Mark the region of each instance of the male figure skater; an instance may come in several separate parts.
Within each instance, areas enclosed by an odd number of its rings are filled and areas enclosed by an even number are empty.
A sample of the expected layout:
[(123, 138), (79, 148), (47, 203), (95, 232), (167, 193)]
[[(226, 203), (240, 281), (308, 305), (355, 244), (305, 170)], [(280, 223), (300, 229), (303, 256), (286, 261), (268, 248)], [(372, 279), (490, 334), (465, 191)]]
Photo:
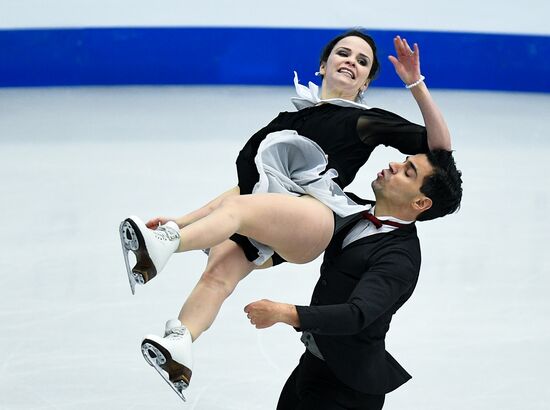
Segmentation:
[(457, 210), (462, 196), (461, 173), (457, 170), (451, 153), (446, 150), (408, 157), (404, 163), (390, 163), (389, 168), (380, 172), (372, 185), (377, 200), (372, 210), (351, 220), (332, 240), (326, 251), (318, 280), (313, 293), (310, 306), (299, 306), (263, 300), (246, 305), (245, 310), (252, 324), (259, 328), (265, 328), (279, 322), (291, 325), (301, 332), (306, 350), (282, 390), (277, 409), (339, 410), (348, 409), (380, 410), (383, 406), (386, 394), (412, 378), (385, 349), (385, 338), (392, 316), (411, 296), (418, 279), (421, 257), (415, 222), (437, 218)]

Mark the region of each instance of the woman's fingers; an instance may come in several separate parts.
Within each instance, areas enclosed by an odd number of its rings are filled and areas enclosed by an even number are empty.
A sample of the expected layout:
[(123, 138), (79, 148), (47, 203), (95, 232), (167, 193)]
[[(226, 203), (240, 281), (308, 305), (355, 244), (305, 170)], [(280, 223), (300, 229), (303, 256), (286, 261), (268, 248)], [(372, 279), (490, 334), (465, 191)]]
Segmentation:
[(405, 49), (403, 41), (399, 36), (396, 36), (394, 39), (394, 46), (398, 57), (405, 56)]
[(413, 53), (413, 51), (408, 43), (406, 39), (403, 39), (404, 47), (406, 51), (409, 55), (412, 55)]
[(397, 58), (391, 55), (387, 57), (393, 65), (396, 70), (398, 70), (399, 65), (401, 64)]
[(146, 226), (150, 229), (155, 229), (158, 227), (159, 223), (159, 218), (154, 218), (146, 222)]
[(146, 226), (151, 229), (155, 229), (162, 225), (166, 224), (169, 220), (170, 221), (175, 219), (164, 217), (155, 217), (146, 222)]
[(419, 58), (419, 48), (417, 43), (414, 43), (412, 49), (406, 38), (402, 38), (399, 36), (394, 37), (394, 45), (396, 52), (399, 57), (407, 58), (413, 56), (417, 59)]

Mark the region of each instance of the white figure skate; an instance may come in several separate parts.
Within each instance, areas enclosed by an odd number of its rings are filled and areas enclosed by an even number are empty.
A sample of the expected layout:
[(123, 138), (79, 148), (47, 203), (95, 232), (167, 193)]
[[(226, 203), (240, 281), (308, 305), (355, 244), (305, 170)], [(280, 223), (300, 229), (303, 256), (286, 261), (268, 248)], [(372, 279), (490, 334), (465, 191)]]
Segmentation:
[(189, 386), (192, 373), (192, 354), (191, 350), (192, 340), (189, 330), (177, 319), (173, 319), (166, 323), (165, 337), (161, 337), (154, 335), (149, 335), (144, 338), (141, 345), (142, 354), (147, 362), (154, 368), (179, 396), (184, 401), (186, 401), (183, 391)]
[[(120, 224), (119, 231), (124, 258), (132, 294), (134, 294), (136, 283), (140, 284), (144, 284), (153, 278), (163, 269), (171, 255), (178, 249), (180, 239), (179, 228), (175, 222), (170, 221), (154, 230), (148, 228), (138, 217), (130, 216)], [(130, 269), (128, 254), (131, 250), (136, 256), (136, 263), (134, 267)]]

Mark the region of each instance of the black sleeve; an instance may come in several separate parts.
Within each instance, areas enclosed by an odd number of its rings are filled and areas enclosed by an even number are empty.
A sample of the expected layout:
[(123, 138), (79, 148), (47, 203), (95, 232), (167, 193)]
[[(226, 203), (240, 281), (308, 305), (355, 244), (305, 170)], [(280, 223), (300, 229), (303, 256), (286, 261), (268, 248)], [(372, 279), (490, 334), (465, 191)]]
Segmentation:
[(330, 305), (312, 306), (296, 306), (300, 322), (300, 330), (317, 334), (332, 335), (350, 335), (359, 333), (382, 315), (392, 309), (396, 303), (415, 283), (418, 273), (418, 268), (406, 251), (393, 249), (385, 252), (373, 266), (365, 273), (357, 284), (346, 303)]
[(425, 127), (411, 122), (395, 114), (385, 110), (373, 108), (359, 118), (357, 122), (357, 133), (362, 142), (374, 148), (379, 145), (391, 146), (404, 154), (414, 155), (415, 154), (428, 152), (427, 133)]
[(251, 194), (253, 189), (259, 178), (258, 171), (254, 160), (261, 142), (263, 141), (268, 134), (276, 130), (273, 125), (274, 120), (269, 124), (255, 133), (247, 142), (240, 151), (236, 160), (237, 173), (238, 177), (238, 187), (239, 185), (241, 195), (247, 194)]

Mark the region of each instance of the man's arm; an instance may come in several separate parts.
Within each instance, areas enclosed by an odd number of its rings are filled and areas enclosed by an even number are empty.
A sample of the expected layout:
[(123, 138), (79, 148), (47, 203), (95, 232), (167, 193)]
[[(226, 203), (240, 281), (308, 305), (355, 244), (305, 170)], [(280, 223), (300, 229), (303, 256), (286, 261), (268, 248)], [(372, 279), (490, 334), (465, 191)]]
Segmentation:
[(267, 328), (276, 323), (285, 323), (301, 330), (319, 334), (334, 335), (357, 334), (394, 306), (398, 299), (409, 290), (416, 280), (418, 270), (405, 252), (397, 252), (388, 250), (388, 252), (364, 274), (345, 303), (328, 305), (306, 306), (299, 306), (276, 302), (264, 299), (250, 304), (245, 307), (245, 311), (252, 324), (259, 328)]
[(244, 310), (250, 320), (252, 325), (259, 329), (267, 328), (277, 323), (284, 323), (296, 327), (300, 327), (300, 323), (298, 313), (295, 305), (271, 301), (266, 299), (263, 299), (247, 305)]

